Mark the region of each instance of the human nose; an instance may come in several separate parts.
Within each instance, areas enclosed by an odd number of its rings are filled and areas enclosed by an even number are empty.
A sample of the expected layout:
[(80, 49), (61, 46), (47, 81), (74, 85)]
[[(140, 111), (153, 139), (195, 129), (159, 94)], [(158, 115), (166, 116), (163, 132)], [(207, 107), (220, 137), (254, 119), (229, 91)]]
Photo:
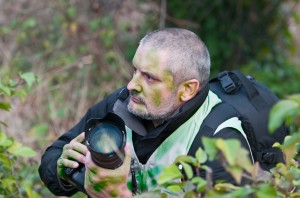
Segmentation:
[(129, 82), (127, 86), (127, 89), (130, 91), (134, 91), (141, 92), (142, 90), (142, 88), (139, 82), (138, 81), (138, 74), (135, 73), (132, 78)]

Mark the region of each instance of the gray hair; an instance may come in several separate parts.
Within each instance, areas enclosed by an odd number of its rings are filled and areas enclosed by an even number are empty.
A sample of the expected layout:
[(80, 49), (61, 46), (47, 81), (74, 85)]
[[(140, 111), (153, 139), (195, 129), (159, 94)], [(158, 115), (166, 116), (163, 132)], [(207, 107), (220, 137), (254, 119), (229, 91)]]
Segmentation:
[(176, 84), (179, 84), (185, 81), (192, 79), (197, 79), (201, 86), (207, 83), (209, 78), (210, 72), (210, 56), (207, 48), (201, 39), (194, 33), (190, 31), (185, 29), (175, 28), (164, 28), (149, 33), (140, 41), (140, 45), (148, 45), (156, 49), (168, 50), (171, 54), (168, 61), (167, 66), (173, 74)]

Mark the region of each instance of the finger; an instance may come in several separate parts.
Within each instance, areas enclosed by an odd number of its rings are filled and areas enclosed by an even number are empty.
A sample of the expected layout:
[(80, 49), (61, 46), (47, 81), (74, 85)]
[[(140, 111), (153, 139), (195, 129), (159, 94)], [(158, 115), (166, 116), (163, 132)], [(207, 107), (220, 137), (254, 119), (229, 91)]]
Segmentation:
[(72, 140), (69, 144), (65, 145), (65, 149), (70, 149), (75, 150), (85, 155), (86, 154), (88, 150), (85, 144), (83, 143), (81, 142), (83, 141), (77, 141), (79, 140), (75, 138), (75, 139)]
[(79, 165), (78, 161), (71, 160), (69, 159), (62, 158), (58, 160), (58, 166), (68, 167), (73, 168), (77, 168)]
[(78, 142), (83, 142), (85, 138), (85, 132), (83, 132), (75, 138), (73, 139)]

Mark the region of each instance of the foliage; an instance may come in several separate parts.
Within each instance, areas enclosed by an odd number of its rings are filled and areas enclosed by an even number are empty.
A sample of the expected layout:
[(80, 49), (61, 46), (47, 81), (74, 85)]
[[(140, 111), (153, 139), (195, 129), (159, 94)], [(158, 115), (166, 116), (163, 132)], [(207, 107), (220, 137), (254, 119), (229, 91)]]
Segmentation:
[[(23, 145), (19, 142), (15, 141), (13, 137), (9, 137), (3, 130), (4, 127), (7, 127), (6, 123), (0, 120), (0, 197), (23, 197), (26, 193), (27, 197), (39, 197), (39, 195), (32, 189), (28, 174), (29, 175), (33, 173), (27, 168), (30, 168), (23, 158), (28, 158), (36, 156), (36, 152), (31, 148)], [(33, 83), (37, 82), (38, 78), (34, 74), (29, 72), (30, 73), (24, 73), (19, 75), (19, 80), (17, 81), (11, 79), (7, 77), (1, 78), (0, 83), (0, 111), (9, 111), (11, 108), (11, 101), (15, 95), (16, 96), (23, 100), (26, 95), (26, 91), (24, 88), (20, 88), (20, 86), (25, 84), (29, 87), (31, 87)]]
[[(159, 17), (157, 1), (133, 1), (129, 0), (121, 1), (73, 1), (67, 0), (49, 1), (25, 0), (23, 1), (0, 1), (0, 71), (2, 84), (0, 88), (1, 97), (6, 96), (8, 100), (1, 100), (0, 107), (9, 110), (13, 101), (18, 113), (7, 116), (9, 121), (1, 122), (1, 127), (10, 126), (5, 128), (6, 137), (10, 139), (9, 134), (23, 137), (22, 141), (29, 139), (33, 141), (33, 146), (38, 153), (37, 160), (48, 145), (77, 122), (90, 106), (116, 88), (125, 85), (130, 77), (130, 63), (141, 36), (150, 31), (157, 28)], [(297, 82), (300, 77), (299, 71), (299, 64), (293, 64), (290, 59), (297, 51), (293, 37), (288, 28), (288, 21), (294, 20), (299, 21), (298, 13), (294, 9), (294, 5), (300, 1), (294, 0), (288, 2), (280, 1), (225, 1), (184, 1), (174, 0), (168, 1), (167, 18), (167, 26), (179, 26), (195, 31), (207, 44), (211, 53), (213, 74), (222, 69), (237, 68), (256, 77), (260, 81), (265, 83), (280, 96), (295, 92), (299, 88)], [(22, 178), (29, 178), (32, 187), (44, 196), (50, 195), (41, 183), (37, 184), (38, 176), (36, 164), (29, 163), (25, 166), (22, 159), (17, 158), (15, 162), (22, 170)], [(14, 84), (31, 83), (33, 79), (31, 73), (26, 74), (23, 80), (11, 81), (6, 76), (12, 76), (21, 71), (32, 71), (40, 77), (40, 83), (25, 97), (26, 91), (22, 89), (15, 89)], [(8, 97), (11, 93), (25, 100), (20, 102)], [(21, 125), (16, 121), (26, 119), (26, 126)], [(208, 152), (214, 153), (216, 149), (212, 149)], [(8, 83), (12, 81), (12, 88)], [(23, 130), (18, 134), (21, 126)], [(31, 171), (28, 175), (23, 173)]]
[[(265, 0), (245, 1), (237, 2), (233, 0), (225, 1), (208, 1), (210, 0), (194, 1), (188, 0), (183, 3), (179, 0), (168, 1), (167, 16), (168, 26), (176, 26), (188, 28), (196, 32), (205, 42), (210, 52), (212, 63), (212, 74), (218, 73), (221, 70), (229, 70), (234, 69), (247, 70), (259, 80), (268, 85), (274, 85), (271, 87), (278, 95), (282, 96), (294, 93), (298, 91), (293, 79), (299, 79), (300, 76), (299, 69), (293, 60), (292, 56), (296, 56), (299, 52), (293, 35), (290, 28), (292, 22), (299, 23), (299, 13), (297, 9), (299, 5), (299, 0), (282, 1)], [(289, 81), (285, 83), (280, 83), (284, 79)]]
[[(248, 157), (248, 153), (240, 144), (239, 140), (226, 140), (203, 137), (204, 150), (200, 147), (194, 157), (188, 156), (181, 156), (177, 157), (173, 164), (165, 167), (158, 180), (158, 187), (148, 194), (154, 197), (166, 197), (169, 195), (177, 197), (246, 197), (300, 197), (300, 164), (297, 158), (300, 139), (300, 127), (297, 121), (300, 117), (300, 95), (294, 95), (282, 100), (274, 106), (271, 112), (269, 128), (273, 131), (276, 128), (283, 122), (287, 122), (294, 125), (294, 130), (290, 136), (286, 137), (282, 144), (277, 143), (274, 145), (282, 150), (286, 157), (286, 162), (277, 164), (270, 172), (264, 171), (260, 168), (258, 163), (252, 165)], [(242, 185), (236, 186), (229, 183), (217, 183), (212, 186), (211, 174), (213, 170), (203, 164), (209, 160), (218, 159), (225, 169), (230, 173), (237, 183)], [(201, 178), (199, 174), (199, 169), (206, 170), (206, 178)], [(243, 178), (249, 181), (245, 184), (241, 183)], [(297, 122), (290, 122), (293, 120)]]

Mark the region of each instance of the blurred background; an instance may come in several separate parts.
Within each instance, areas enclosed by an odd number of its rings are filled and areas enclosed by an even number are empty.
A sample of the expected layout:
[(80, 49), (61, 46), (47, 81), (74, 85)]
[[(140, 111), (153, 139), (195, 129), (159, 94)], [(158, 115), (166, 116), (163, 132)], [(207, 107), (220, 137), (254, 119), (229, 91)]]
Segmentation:
[[(199, 1), (187, 0), (152, 0), (59, 0), (55, 1), (45, 0), (0, 0), (0, 80), (8, 76), (12, 79), (20, 73), (34, 72), (40, 81), (26, 90), (28, 96), (23, 100), (11, 99), (12, 107), (9, 112), (0, 110), (0, 120), (8, 126), (2, 126), (2, 130), (23, 144), (34, 149), (39, 154), (28, 162), (33, 170), (28, 178), (32, 181), (32, 188), (43, 197), (51, 197), (50, 193), (45, 189), (39, 179), (36, 168), (46, 147), (76, 123), (85, 113), (90, 106), (100, 100), (116, 88), (126, 85), (131, 76), (131, 60), (142, 36), (155, 29), (165, 27), (176, 27), (185, 28), (195, 32), (206, 44), (210, 52), (212, 61), (212, 75), (224, 70), (238, 69), (252, 76), (269, 87), (281, 98), (293, 93), (300, 93), (300, 33), (300, 0), (239, 0), (217, 1), (203, 0)], [(0, 101), (4, 98), (0, 93)]]

